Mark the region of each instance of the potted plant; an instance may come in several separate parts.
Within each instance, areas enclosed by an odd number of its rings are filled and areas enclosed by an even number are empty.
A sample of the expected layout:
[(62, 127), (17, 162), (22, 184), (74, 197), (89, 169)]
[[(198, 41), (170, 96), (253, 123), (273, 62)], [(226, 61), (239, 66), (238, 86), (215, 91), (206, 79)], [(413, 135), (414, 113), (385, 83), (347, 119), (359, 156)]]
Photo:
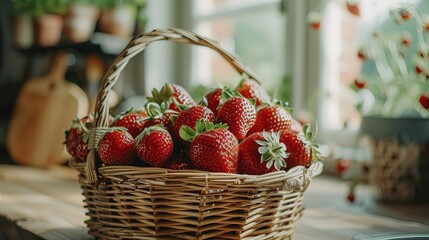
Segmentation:
[(68, 7), (68, 10), (65, 17), (64, 29), (65, 37), (70, 41), (75, 43), (88, 41), (94, 31), (96, 24), (100, 14), (99, 1), (95, 0), (71, 0)]
[(358, 108), (363, 116), (360, 131), (362, 136), (368, 136), (372, 142), (372, 161), (369, 180), (373, 187), (376, 199), (388, 201), (404, 201), (429, 200), (429, 191), (427, 187), (429, 167), (429, 75), (429, 18), (423, 18), (413, 5), (406, 5), (390, 11), (390, 14), (399, 25), (404, 22), (415, 21), (417, 52), (410, 53), (412, 39), (410, 34), (406, 33), (383, 35), (379, 31), (375, 31), (369, 42), (358, 51), (358, 56), (365, 61), (364, 68), (365, 73), (365, 65), (375, 69), (374, 73), (364, 74), (355, 80), (352, 87), (360, 97)]
[(33, 27), (33, 12), (34, 0), (12, 0), (13, 14), (12, 20), (13, 26), (13, 37), (15, 45), (21, 48), (26, 48), (30, 47), (33, 43), (34, 30)]
[(56, 45), (60, 41), (62, 33), (63, 23), (63, 15), (67, 9), (67, 0), (47, 0), (43, 1), (34, 1), (34, 7), (33, 9), (35, 17), (36, 41), (37, 45), (41, 47), (48, 47)]
[(134, 31), (135, 31), (137, 18), (140, 16), (140, 12), (139, 12), (144, 5), (146, 0), (107, 0), (103, 2), (103, 8), (99, 22), (99, 28), (101, 32), (112, 34), (122, 38), (127, 38), (133, 35)]

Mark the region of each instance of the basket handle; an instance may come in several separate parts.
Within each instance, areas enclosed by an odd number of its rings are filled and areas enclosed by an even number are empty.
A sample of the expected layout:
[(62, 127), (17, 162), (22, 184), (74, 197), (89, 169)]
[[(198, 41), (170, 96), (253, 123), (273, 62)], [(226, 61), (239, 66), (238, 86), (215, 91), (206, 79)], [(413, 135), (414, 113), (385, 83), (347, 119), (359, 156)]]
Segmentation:
[(219, 53), (231, 66), (235, 68), (238, 73), (247, 75), (259, 83), (258, 79), (251, 69), (237, 56), (230, 53), (221, 48), (219, 44), (215, 41), (186, 30), (174, 28), (170, 29), (160, 29), (145, 33), (140, 34), (132, 40), (130, 42), (124, 50), (117, 56), (100, 83), (100, 89), (97, 95), (94, 118), (95, 122), (94, 128), (92, 130), (89, 142), (89, 147), (91, 151), (88, 157), (85, 169), (87, 181), (94, 184), (97, 180), (97, 177), (95, 159), (95, 152), (97, 140), (103, 132), (103, 128), (108, 126), (109, 111), (108, 104), (108, 97), (110, 91), (116, 83), (121, 73), (131, 58), (132, 58), (142, 51), (151, 43), (157, 41), (164, 40), (181, 43), (193, 44), (207, 47), (212, 49)]

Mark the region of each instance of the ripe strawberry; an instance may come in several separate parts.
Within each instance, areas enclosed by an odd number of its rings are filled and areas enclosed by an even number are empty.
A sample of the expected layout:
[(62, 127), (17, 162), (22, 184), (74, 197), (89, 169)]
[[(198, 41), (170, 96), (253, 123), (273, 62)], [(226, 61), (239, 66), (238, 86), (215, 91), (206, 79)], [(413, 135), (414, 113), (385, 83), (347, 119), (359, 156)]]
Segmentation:
[(200, 105), (197, 105), (190, 107), (180, 112), (178, 116), (175, 120), (175, 122), (173, 126), (173, 134), (175, 138), (179, 139), (180, 142), (185, 143), (186, 146), (187, 141), (184, 140), (180, 138), (179, 131), (181, 127), (181, 126), (186, 125), (195, 130), (195, 128), (197, 121), (201, 119), (208, 122), (214, 122), (215, 118), (213, 112), (207, 107)]
[(216, 117), (217, 115), (218, 109), (222, 95), (222, 89), (220, 88), (216, 88), (205, 96), (206, 102), (207, 100), (207, 107), (213, 112)]
[(166, 83), (161, 89), (159, 92), (156, 88), (152, 90), (152, 96), (146, 98), (150, 102), (155, 102), (159, 104), (163, 103), (168, 101), (170, 103), (169, 105), (169, 109), (177, 111), (180, 111), (179, 107), (176, 104), (180, 105), (191, 106), (195, 105), (195, 101), (194, 101), (189, 93), (182, 87), (178, 85), (172, 84), (168, 84)]
[(166, 161), (171, 155), (173, 151), (173, 141), (171, 136), (169, 132), (163, 128), (156, 126), (151, 127), (147, 128), (135, 139), (135, 149), (137, 154), (139, 158), (152, 166), (158, 167), (162, 167)]
[(76, 152), (80, 161), (86, 161), (89, 150), (87, 140), (86, 142), (82, 141), (81, 140), (77, 146), (76, 151)]
[(109, 132), (108, 130), (101, 139), (98, 144), (98, 153), (101, 160), (105, 165), (131, 165), (134, 161), (134, 139), (131, 134), (127, 132), (125, 128), (111, 128)]
[(257, 132), (252, 134), (246, 138), (240, 143), (239, 148), (238, 173), (242, 174), (259, 175), (279, 170), (287, 166), (285, 160), (288, 156), (286, 152), (286, 147), (279, 139), (279, 132), (267, 132)]
[(346, 2), (346, 5), (349, 12), (354, 15), (359, 16), (360, 16), (360, 9), (359, 4), (355, 1), (350, 1), (350, 0)]
[(429, 97), (426, 95), (422, 94), (419, 99), (419, 101), (423, 108), (427, 110), (428, 108), (429, 110)]
[(202, 132), (196, 132), (188, 126), (183, 125), (180, 131), (180, 136), (187, 141), (192, 141), (189, 151), (191, 162), (197, 169), (207, 171), (214, 172), (237, 173), (238, 161), (238, 141), (234, 135), (229, 131), (225, 129), (227, 125), (215, 125), (211, 123), (198, 120), (196, 128)]
[(255, 123), (251, 129), (249, 130), (248, 135), (253, 133), (265, 131), (272, 131), (276, 132), (284, 130), (291, 129), (292, 121), (292, 117), (286, 108), (281, 105), (283, 104), (279, 103), (275, 106), (266, 106), (258, 110)]
[(217, 122), (227, 124), (230, 132), (234, 134), (238, 140), (244, 139), (248, 132), (253, 126), (256, 120), (256, 109), (249, 100), (243, 97), (232, 97), (223, 104), (218, 110), (218, 115)]
[(175, 159), (168, 160), (164, 167), (169, 169), (178, 170), (191, 170), (195, 168), (190, 162), (182, 159), (177, 158), (173, 158)]
[(280, 136), (280, 141), (286, 145), (286, 151), (290, 154), (286, 160), (286, 171), (293, 167), (298, 166), (308, 166), (313, 159), (319, 159), (318, 146), (311, 142), (314, 138), (313, 133), (309, 131), (309, 124), (303, 126), (303, 132), (293, 131), (294, 130), (288, 131), (283, 131)]
[(148, 117), (144, 119), (146, 122), (145, 127), (149, 127), (157, 125), (163, 125), (171, 134), (173, 131), (172, 129), (173, 127), (172, 119), (171, 121), (172, 116), (177, 116), (177, 112), (172, 110), (167, 109), (169, 105), (169, 102), (165, 102), (160, 104), (158, 104), (154, 102), (148, 102), (145, 107)]
[(145, 123), (146, 125), (145, 117), (148, 115), (144, 112), (139, 112), (135, 111), (132, 109), (129, 110), (121, 114), (113, 120), (112, 126), (115, 127), (125, 127), (128, 131), (133, 137), (134, 138), (138, 136), (143, 130), (145, 127)]
[(240, 82), (236, 89), (236, 91), (242, 95), (244, 97), (248, 99), (255, 99), (256, 101), (256, 106), (260, 106), (261, 104), (270, 102), (270, 97), (266, 90), (257, 82), (256, 81), (245, 76)]
[(355, 79), (354, 82), (355, 87), (359, 89), (362, 89), (366, 87), (367, 83), (365, 80), (361, 80)]
[(74, 158), (77, 160), (85, 161), (87, 157), (83, 158), (84, 154), (80, 157), (77, 150), (79, 145), (81, 145), (81, 142), (87, 143), (87, 138), (89, 133), (89, 129), (91, 128), (93, 123), (93, 119), (92, 114), (81, 119), (77, 118), (72, 122), (72, 126), (66, 131), (65, 132), (65, 137), (66, 139), (64, 143), (66, 145), (66, 149), (69, 154)]

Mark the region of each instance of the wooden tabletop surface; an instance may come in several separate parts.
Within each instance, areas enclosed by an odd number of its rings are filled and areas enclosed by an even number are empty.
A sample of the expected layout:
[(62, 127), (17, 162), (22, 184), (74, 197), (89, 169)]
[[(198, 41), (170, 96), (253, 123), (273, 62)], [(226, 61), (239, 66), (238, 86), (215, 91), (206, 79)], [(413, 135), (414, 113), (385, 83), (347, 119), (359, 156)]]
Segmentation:
[[(320, 176), (313, 180), (305, 196), (305, 208), (303, 216), (297, 222), (293, 239), (300, 240), (320, 239), (335, 240), (351, 240), (359, 234), (385, 234), (393, 232), (410, 233), (429, 233), (429, 203), (397, 204), (383, 204), (373, 201), (368, 188), (364, 186), (358, 186), (356, 203), (350, 204), (344, 199), (347, 192), (348, 184), (336, 178)], [(77, 181), (77, 172), (67, 167), (57, 167), (46, 170), (18, 166), (0, 165), (0, 215), (11, 221), (22, 229), (42, 238), (51, 240), (81, 240), (92, 239), (86, 232), (84, 221), (86, 217), (83, 205), (81, 191)], [(3, 224), (0, 224), (0, 234), (2, 230)]]

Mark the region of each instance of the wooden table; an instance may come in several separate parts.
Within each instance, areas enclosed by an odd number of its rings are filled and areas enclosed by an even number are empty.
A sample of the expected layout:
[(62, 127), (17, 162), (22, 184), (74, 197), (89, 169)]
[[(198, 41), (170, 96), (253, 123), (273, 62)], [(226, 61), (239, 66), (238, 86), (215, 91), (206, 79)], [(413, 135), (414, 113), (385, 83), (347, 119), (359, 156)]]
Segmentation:
[[(4, 239), (24, 239), (80, 240), (93, 239), (86, 232), (84, 221), (86, 217), (84, 211), (81, 192), (77, 180), (77, 173), (72, 169), (65, 167), (57, 167), (47, 170), (6, 165), (0, 165), (0, 216), (0, 240), (3, 234), (15, 234), (14, 237)], [(411, 204), (380, 204), (373, 201), (367, 187), (359, 187), (357, 194), (357, 203), (349, 204), (345, 199), (348, 186), (346, 182), (330, 177), (320, 176), (314, 179), (306, 193), (304, 216), (296, 223), (294, 239), (301, 240), (319, 239), (334, 240), (349, 240), (358, 234), (366, 234), (394, 232), (415, 233), (429, 233), (429, 203)]]

